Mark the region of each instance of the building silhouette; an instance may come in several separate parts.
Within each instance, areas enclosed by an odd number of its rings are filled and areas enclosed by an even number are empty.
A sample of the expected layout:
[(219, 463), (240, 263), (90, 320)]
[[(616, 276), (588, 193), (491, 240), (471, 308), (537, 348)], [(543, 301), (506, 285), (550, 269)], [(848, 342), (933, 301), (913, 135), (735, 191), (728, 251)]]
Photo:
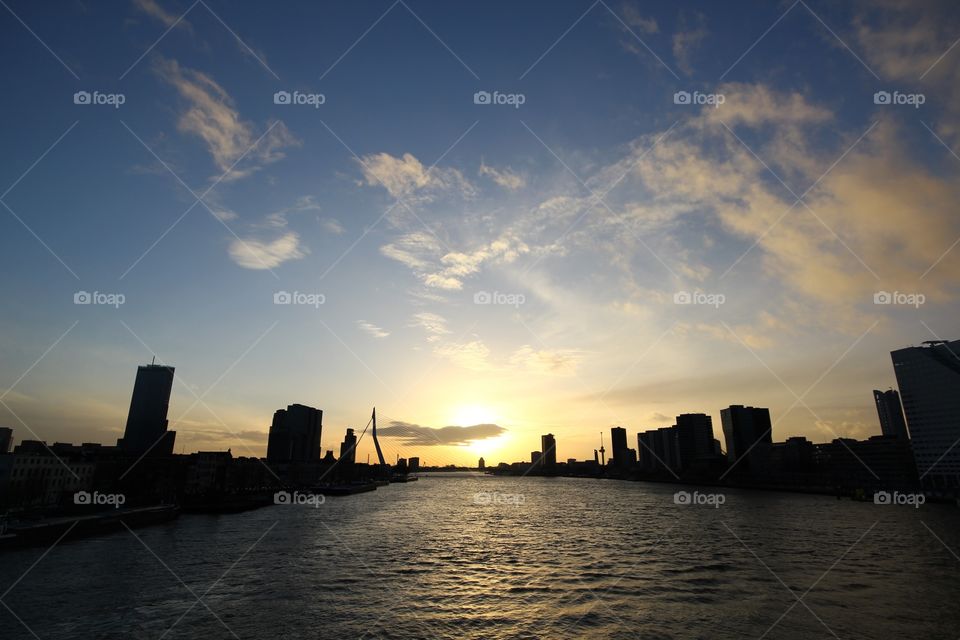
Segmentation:
[(921, 347), (910, 347), (890, 352), (912, 443), (917, 470), (925, 488), (955, 493), (960, 489), (960, 446), (956, 446), (960, 438), (960, 340), (948, 341), (925, 341)]
[(709, 415), (699, 413), (697, 414), (682, 414), (676, 417), (676, 434), (681, 468), (686, 469), (691, 468), (697, 461), (713, 456), (714, 452), (714, 445), (712, 419)]
[(721, 422), (727, 449), (727, 461), (730, 466), (736, 465), (736, 473), (758, 475), (764, 471), (772, 443), (772, 427), (769, 409), (738, 405), (733, 405), (721, 410)]
[(341, 443), (339, 460), (340, 464), (351, 464), (355, 462), (357, 441), (357, 438), (352, 428), (347, 428), (343, 442)]
[(13, 441), (13, 430), (8, 427), (0, 427), (0, 455), (8, 453), (11, 450)]
[(545, 469), (551, 470), (556, 468), (557, 462), (556, 442), (553, 434), (541, 435), (541, 447), (542, 455), (541, 459), (542, 465)]
[(897, 487), (916, 490), (918, 478), (909, 440), (878, 434), (860, 442), (851, 438), (838, 438), (829, 443), (816, 445), (817, 455), (820, 465), (827, 470), (831, 485), (864, 490), (870, 492)]
[(133, 391), (123, 438), (118, 441), (118, 445), (126, 455), (169, 455), (173, 453), (176, 433), (167, 429), (168, 425), (167, 415), (174, 377), (174, 368), (163, 365), (152, 364), (139, 366)]
[(907, 428), (903, 413), (900, 396), (898, 391), (891, 389), (887, 391), (874, 390), (873, 394), (877, 409), (882, 435), (908, 439)]
[(480, 456), (478, 463), (478, 470), (483, 471), (484, 471), (486, 467), (484, 458)]
[(420, 465), (420, 458), (415, 456), (409, 458), (408, 463), (408, 468), (409, 472), (414, 473), (419, 471)]
[(308, 462), (321, 460), (322, 410), (299, 404), (293, 404), (284, 409), (280, 409), (275, 412), (268, 436), (267, 460), (271, 462)]
[(678, 430), (676, 426), (670, 426), (638, 433), (638, 447), (640, 467), (641, 471), (648, 473), (658, 473), (663, 472), (674, 474), (680, 471), (680, 458), (678, 438)]
[(611, 464), (621, 469), (628, 469), (636, 463), (636, 451), (627, 447), (627, 432), (625, 428), (621, 427), (613, 427), (611, 430), (611, 439), (612, 455)]

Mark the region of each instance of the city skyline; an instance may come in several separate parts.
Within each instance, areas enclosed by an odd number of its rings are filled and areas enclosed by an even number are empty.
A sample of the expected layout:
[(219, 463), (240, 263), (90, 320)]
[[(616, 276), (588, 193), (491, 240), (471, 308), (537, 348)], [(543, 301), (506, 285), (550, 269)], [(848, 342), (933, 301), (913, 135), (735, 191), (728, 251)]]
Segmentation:
[[(816, 442), (881, 433), (871, 391), (898, 387), (888, 353), (928, 340), (956, 338), (958, 251), (957, 53), (950, 36), (957, 9), (934, 3), (918, 9), (896, 3), (691, 9), (628, 4), (560, 4), (553, 11), (494, 4), (467, 20), (430, 3), (298, 7), (266, 21), (256, 7), (136, 0), (116, 9), (12, 3), (2, 13), (6, 45), (26, 62), (5, 68), (8, 153), (0, 159), (0, 249), (7, 271), (0, 357), (0, 422), (20, 439), (111, 443), (123, 436), (132, 367), (153, 358), (176, 367), (168, 417), (179, 451), (230, 450), (265, 457), (270, 417), (294, 402), (322, 409), (327, 425), (321, 447), (338, 451), (345, 428), (361, 429), (371, 406), (381, 407), (388, 454), (461, 464), (528, 459), (532, 442), (551, 432), (561, 444), (560, 458), (591, 459), (600, 432), (622, 424), (634, 449), (637, 433), (664, 426), (683, 413), (704, 412), (720, 426), (720, 409), (736, 403), (771, 409), (774, 441), (802, 435)], [(358, 461), (375, 452), (365, 438), (356, 451)]]
[[(649, 471), (665, 467), (680, 472), (688, 461), (698, 457), (723, 454), (732, 464), (746, 470), (757, 464), (739, 459), (745, 455), (767, 455), (763, 448), (774, 444), (773, 425), (768, 408), (732, 404), (719, 410), (719, 432), (714, 439), (712, 416), (707, 413), (683, 413), (665, 420), (676, 424), (637, 431), (637, 449), (628, 448), (630, 429), (621, 425), (610, 426), (610, 457), (607, 462), (615, 467), (638, 467)], [(950, 341), (926, 341), (922, 347), (908, 347), (890, 352), (895, 374), (903, 377), (904, 366), (913, 365), (906, 379), (911, 395), (921, 394), (918, 411), (911, 399), (911, 411), (924, 448), (924, 471), (934, 472), (939, 465), (947, 475), (954, 472), (955, 426), (941, 418), (953, 411), (949, 391), (956, 385), (949, 372), (959, 372), (960, 340)], [(174, 453), (176, 432), (167, 430), (167, 414), (175, 367), (154, 362), (138, 367), (123, 438), (117, 439), (117, 448), (135, 456), (164, 456)], [(336, 442), (329, 449), (322, 438), (323, 409), (293, 403), (274, 412), (264, 455), (247, 452), (267, 462), (315, 462), (336, 452)], [(417, 444), (439, 450), (449, 441), (455, 444), (497, 437), (504, 429), (496, 425), (449, 426), (438, 430), (392, 420), (380, 433), (394, 440), (389, 448), (398, 460), (408, 456), (419, 461)], [(910, 439), (898, 389), (873, 390), (879, 433), (867, 435)], [(541, 450), (531, 452), (531, 464), (549, 469), (557, 465), (556, 439), (552, 433), (541, 435)], [(360, 449), (354, 427), (346, 427), (346, 437), (339, 444), (339, 455), (355, 460)], [(0, 428), (0, 434), (7, 444), (0, 452), (11, 449), (15, 441), (11, 428)], [(450, 458), (436, 458), (429, 466), (470, 466)], [(662, 446), (644, 438), (665, 437), (668, 431), (675, 444)], [(489, 435), (467, 436), (470, 431), (484, 427), (496, 427)], [(935, 443), (929, 443), (931, 425), (935, 428)], [(836, 434), (836, 440), (853, 439), (849, 434)], [(783, 434), (788, 442), (805, 436)], [(917, 370), (916, 361), (928, 365)], [(907, 353), (914, 363), (903, 361)], [(38, 435), (28, 429), (30, 437)]]

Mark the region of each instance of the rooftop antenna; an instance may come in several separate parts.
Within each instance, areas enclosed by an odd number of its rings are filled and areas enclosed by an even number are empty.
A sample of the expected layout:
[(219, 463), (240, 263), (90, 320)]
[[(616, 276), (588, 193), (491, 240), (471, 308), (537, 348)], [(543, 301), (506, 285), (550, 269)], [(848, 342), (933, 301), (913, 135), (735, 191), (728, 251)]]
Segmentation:
[(152, 357), (151, 366), (155, 365), (155, 355)]

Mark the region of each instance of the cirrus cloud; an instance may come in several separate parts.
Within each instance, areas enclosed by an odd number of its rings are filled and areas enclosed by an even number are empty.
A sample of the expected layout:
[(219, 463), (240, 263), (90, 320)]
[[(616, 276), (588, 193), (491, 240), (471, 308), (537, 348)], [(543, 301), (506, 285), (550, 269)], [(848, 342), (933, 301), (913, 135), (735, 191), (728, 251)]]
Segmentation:
[(272, 241), (265, 241), (254, 238), (237, 238), (229, 245), (229, 255), (234, 262), (243, 268), (258, 270), (267, 270), (278, 266), (286, 261), (303, 258), (307, 253), (306, 248), (301, 246), (299, 235), (291, 230)]

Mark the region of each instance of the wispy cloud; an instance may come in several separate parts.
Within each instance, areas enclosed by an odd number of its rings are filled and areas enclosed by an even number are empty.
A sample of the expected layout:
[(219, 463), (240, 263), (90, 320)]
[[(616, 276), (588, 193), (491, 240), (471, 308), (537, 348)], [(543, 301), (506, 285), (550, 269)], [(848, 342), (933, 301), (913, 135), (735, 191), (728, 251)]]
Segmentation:
[(359, 328), (373, 337), (379, 339), (385, 338), (389, 336), (390, 332), (378, 326), (366, 321), (358, 320), (357, 325)]
[(623, 4), (621, 8), (622, 18), (626, 24), (644, 33), (649, 34), (657, 33), (660, 29), (655, 18), (643, 16), (635, 5), (631, 4)]
[(285, 157), (285, 149), (301, 144), (289, 131), (281, 120), (268, 125), (265, 133), (257, 133), (255, 126), (241, 118), (231, 97), (212, 77), (202, 72), (181, 67), (176, 60), (158, 59), (155, 68), (160, 77), (173, 86), (188, 105), (178, 119), (178, 129), (201, 139), (221, 173), (228, 173), (224, 180), (234, 180), (250, 175), (265, 166)]
[(293, 231), (289, 231), (271, 241), (266, 241), (253, 237), (242, 239), (236, 239), (231, 242), (228, 249), (231, 259), (240, 266), (248, 269), (261, 270), (271, 269), (278, 266), (287, 261), (303, 258), (307, 253), (306, 248), (301, 245), (299, 235)]
[(542, 374), (564, 376), (574, 375), (581, 355), (575, 351), (569, 351), (542, 349), (538, 350), (529, 345), (524, 345), (515, 351), (510, 358), (510, 364), (525, 370)]
[(515, 172), (508, 167), (497, 169), (482, 162), (478, 174), (489, 177), (498, 185), (509, 190), (517, 190), (526, 186), (526, 179), (520, 174)]
[(680, 28), (672, 37), (672, 51), (678, 67), (687, 75), (692, 75), (691, 57), (707, 35), (706, 18), (702, 13), (696, 13), (692, 19), (681, 15)]
[(133, 0), (134, 7), (148, 16), (155, 19), (168, 28), (172, 27), (176, 24), (178, 28), (184, 28), (190, 30), (191, 26), (186, 19), (181, 19), (177, 22), (179, 16), (169, 12), (165, 9), (155, 0)]
[(432, 169), (425, 166), (412, 154), (406, 153), (399, 158), (384, 152), (365, 156), (360, 161), (361, 170), (368, 186), (385, 188), (393, 198), (409, 198), (416, 195), (415, 200), (430, 200), (435, 193), (448, 190), (453, 190), (462, 195), (472, 195), (475, 191), (473, 186), (458, 169), (433, 167)]
[(919, 3), (906, 0), (886, 0), (882, 2), (860, 2), (853, 24), (856, 39), (868, 63), (875, 66), (881, 76), (899, 83), (902, 90), (910, 89), (938, 95), (937, 106), (943, 110), (935, 125), (936, 131), (953, 145), (960, 144), (960, 66), (957, 62), (957, 28), (952, 4), (931, 2)]
[(490, 349), (480, 339), (476, 339), (464, 342), (447, 341), (437, 344), (434, 349), (434, 353), (464, 368), (477, 371), (487, 370), (490, 365), (489, 359)]
[(427, 342), (437, 342), (444, 336), (450, 334), (451, 332), (447, 325), (447, 320), (443, 317), (435, 313), (429, 312), (420, 312), (413, 315), (411, 319), (411, 326), (422, 328), (428, 335)]
[(393, 241), (381, 247), (381, 254), (402, 263), (412, 270), (426, 287), (450, 291), (462, 290), (465, 279), (479, 272), (484, 264), (491, 261), (509, 263), (529, 251), (529, 247), (516, 236), (505, 234), (478, 248), (468, 251), (453, 251), (444, 253), (443, 248), (433, 235), (425, 232), (417, 231), (401, 235)]
[(347, 231), (338, 220), (334, 218), (324, 218), (320, 220), (321, 227), (328, 233), (335, 235), (341, 235)]

